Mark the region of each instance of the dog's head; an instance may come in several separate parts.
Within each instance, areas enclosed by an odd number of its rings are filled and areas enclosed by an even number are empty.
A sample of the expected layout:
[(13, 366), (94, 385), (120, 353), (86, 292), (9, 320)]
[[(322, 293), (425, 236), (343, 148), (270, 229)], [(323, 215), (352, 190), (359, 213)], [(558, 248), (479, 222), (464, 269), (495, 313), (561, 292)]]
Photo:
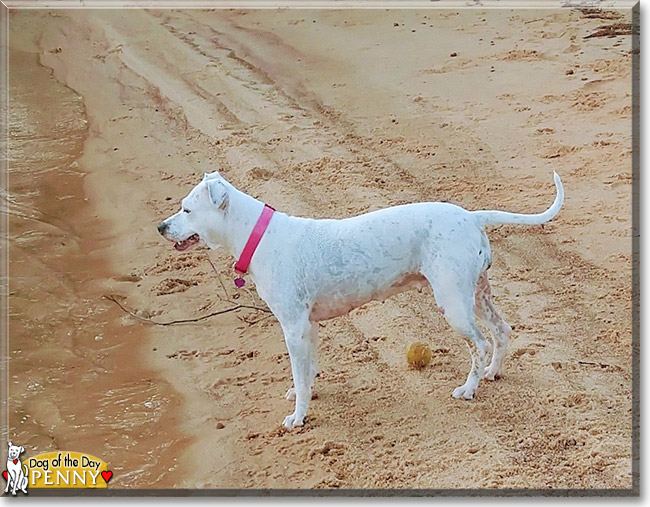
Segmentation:
[(24, 452), (24, 448), (21, 446), (14, 446), (10, 440), (8, 443), (8, 459), (11, 460), (18, 459), (20, 455), (20, 454)]
[(165, 220), (158, 225), (158, 230), (163, 237), (174, 242), (174, 248), (179, 251), (188, 251), (200, 244), (204, 244), (211, 248), (216, 248), (222, 243), (221, 238), (224, 230), (225, 218), (228, 211), (230, 185), (216, 172), (209, 174), (205, 174), (203, 180), (191, 190), (181, 203), (181, 210)]

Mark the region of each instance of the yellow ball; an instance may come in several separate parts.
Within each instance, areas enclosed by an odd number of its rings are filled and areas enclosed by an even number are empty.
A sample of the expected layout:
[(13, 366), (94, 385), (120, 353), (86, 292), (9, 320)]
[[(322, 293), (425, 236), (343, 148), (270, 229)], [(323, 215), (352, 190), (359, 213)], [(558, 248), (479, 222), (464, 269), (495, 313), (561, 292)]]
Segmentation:
[(417, 342), (409, 345), (406, 352), (406, 356), (408, 364), (416, 368), (422, 368), (426, 366), (431, 362), (432, 352), (429, 346), (425, 343)]

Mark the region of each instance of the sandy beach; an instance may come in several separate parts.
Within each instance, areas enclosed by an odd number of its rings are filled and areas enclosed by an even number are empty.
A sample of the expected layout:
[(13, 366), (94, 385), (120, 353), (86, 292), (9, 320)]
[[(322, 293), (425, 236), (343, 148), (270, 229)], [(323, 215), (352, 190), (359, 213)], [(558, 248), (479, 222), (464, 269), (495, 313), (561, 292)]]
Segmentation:
[[(629, 11), (469, 9), (463, 10), (13, 10), (10, 19), (10, 242), (10, 434), (32, 454), (59, 449), (89, 452), (111, 464), (114, 488), (573, 488), (630, 489), (632, 482), (632, 42)], [(289, 361), (279, 324), (252, 290), (237, 291), (232, 284), (232, 259), (223, 251), (177, 252), (156, 233), (156, 224), (171, 214), (204, 172), (219, 171), (235, 186), (285, 212), (314, 218), (339, 218), (402, 203), (445, 200), (467, 208), (533, 212), (543, 211), (554, 199), (553, 170), (561, 175), (567, 195), (560, 216), (543, 227), (504, 226), (488, 229), (494, 255), (490, 274), (496, 304), (514, 329), (501, 380), (481, 383), (476, 400), (462, 403), (449, 395), (467, 374), (466, 346), (438, 313), (430, 290), (414, 291), (369, 304), (321, 325), (321, 374), (306, 426), (286, 433), (279, 424), (293, 408), (283, 395), (291, 385)], [(427, 341), (433, 350), (433, 363), (422, 371), (407, 368), (404, 349), (414, 341)], [(199, 317), (240, 304), (253, 306), (191, 323), (163, 326), (150, 323)]]

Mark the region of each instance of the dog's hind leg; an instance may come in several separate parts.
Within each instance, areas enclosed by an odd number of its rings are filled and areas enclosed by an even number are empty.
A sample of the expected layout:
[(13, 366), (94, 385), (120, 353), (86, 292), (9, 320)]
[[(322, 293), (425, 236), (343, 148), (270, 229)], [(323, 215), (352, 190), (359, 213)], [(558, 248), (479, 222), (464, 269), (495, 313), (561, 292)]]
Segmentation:
[(467, 344), (471, 359), (471, 367), (466, 382), (453, 391), (452, 396), (457, 399), (473, 399), (480, 380), (483, 376), (489, 354), (492, 347), (482, 334), (476, 323), (474, 312), (474, 291), (476, 284), (476, 275), (466, 269), (458, 269), (458, 264), (450, 265), (438, 261), (438, 265), (422, 272), (432, 287), (437, 304), (443, 311), (446, 319), (453, 329), (461, 333)]
[(512, 330), (493, 303), (490, 284), (486, 270), (479, 277), (476, 287), (475, 298), (475, 308), (476, 314), (489, 328), (493, 338), (494, 344), (494, 348), (492, 358), (490, 364), (485, 371), (484, 378), (488, 380), (495, 380), (500, 374), (502, 365), (506, 352), (508, 341)]
[(288, 348), (291, 364), (295, 396), (295, 409), (293, 413), (286, 417), (283, 423), (284, 427), (288, 429), (304, 424), (304, 419), (307, 413), (312, 392), (313, 380), (311, 360), (312, 360), (312, 343), (310, 338), (311, 324), (305, 315), (304, 319), (290, 322), (280, 321), (285, 335), (285, 340)]

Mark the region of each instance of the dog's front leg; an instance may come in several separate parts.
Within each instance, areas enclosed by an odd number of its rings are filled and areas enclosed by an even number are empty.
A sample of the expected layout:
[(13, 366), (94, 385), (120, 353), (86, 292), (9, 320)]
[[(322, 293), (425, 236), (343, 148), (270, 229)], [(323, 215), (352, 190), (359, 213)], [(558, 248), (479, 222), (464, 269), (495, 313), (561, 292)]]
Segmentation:
[(290, 429), (294, 427), (303, 425), (311, 397), (312, 386), (311, 347), (310, 333), (311, 325), (307, 317), (297, 321), (288, 323), (281, 321), (290, 358), (295, 394), (295, 411), (285, 418), (283, 424), (285, 428)]
[(11, 481), (11, 494), (16, 497), (17, 491), (16, 491), (18, 480), (18, 474), (16, 473), (11, 473), (9, 474), (9, 478)]
[[(319, 340), (318, 335), (318, 322), (310, 322), (310, 329), (309, 333), (310, 337), (310, 374), (311, 384), (312, 400), (315, 395), (314, 389), (315, 379), (319, 372), (318, 359), (318, 344)], [(285, 398), (291, 401), (296, 400), (295, 388), (291, 387), (286, 393)]]

